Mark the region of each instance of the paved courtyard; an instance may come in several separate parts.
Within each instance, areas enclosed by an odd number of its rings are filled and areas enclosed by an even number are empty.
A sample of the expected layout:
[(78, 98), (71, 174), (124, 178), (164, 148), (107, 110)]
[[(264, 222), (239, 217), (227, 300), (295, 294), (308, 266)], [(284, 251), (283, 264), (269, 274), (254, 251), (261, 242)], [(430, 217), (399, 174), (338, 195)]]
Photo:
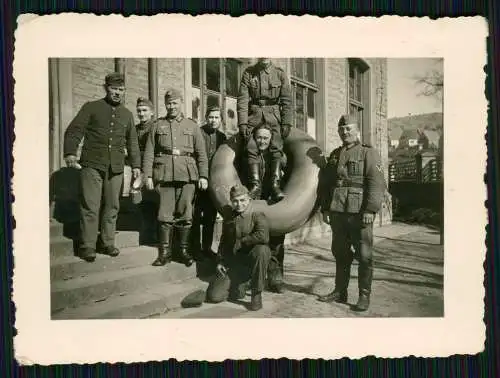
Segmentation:
[(287, 247), (285, 258), (285, 292), (281, 294), (265, 292), (263, 296), (264, 308), (257, 312), (248, 312), (244, 305), (250, 301), (249, 295), (240, 303), (203, 304), (203, 307), (184, 309), (180, 307), (154, 317), (167, 318), (210, 318), (230, 317), (235, 318), (284, 317), (443, 317), (443, 246), (439, 244), (440, 238), (439, 232), (425, 227), (397, 223), (375, 229), (375, 266), (370, 310), (363, 313), (352, 311), (351, 307), (357, 300), (357, 264), (353, 265), (348, 304), (324, 303), (317, 301), (317, 296), (328, 292), (333, 288), (335, 263), (330, 251), (330, 238), (326, 237), (312, 242)]

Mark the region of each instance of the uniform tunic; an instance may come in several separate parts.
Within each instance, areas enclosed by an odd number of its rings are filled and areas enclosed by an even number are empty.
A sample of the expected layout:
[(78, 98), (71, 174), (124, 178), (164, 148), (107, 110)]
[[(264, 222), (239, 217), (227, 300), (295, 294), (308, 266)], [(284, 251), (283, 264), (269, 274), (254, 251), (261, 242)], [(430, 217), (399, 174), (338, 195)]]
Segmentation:
[[(246, 69), (243, 73), (237, 102), (238, 126), (247, 125), (252, 129), (264, 123), (270, 126), (273, 134), (270, 149), (273, 156), (280, 157), (282, 153), (283, 144), (281, 134), (281, 125), (292, 125), (293, 121), (292, 104), (290, 85), (287, 77), (285, 73), (282, 69), (270, 64), (267, 68), (263, 68), (259, 63)], [(254, 138), (249, 138), (247, 146), (249, 163), (257, 163), (257, 156), (258, 150)]]
[[(109, 103), (106, 99), (102, 99), (84, 104), (65, 132), (64, 145), (64, 155), (76, 155), (79, 144), (84, 139), (80, 160), (81, 170), (80, 229), (81, 248), (95, 248), (100, 224), (100, 233), (102, 245), (110, 247), (114, 245), (116, 222), (119, 209), (119, 199), (123, 176), (126, 147), (129, 153), (130, 163), (133, 168), (140, 168), (141, 157), (139, 151), (137, 136), (132, 113), (122, 104), (116, 105)], [(102, 204), (101, 218), (99, 223), (99, 213)]]
[[(142, 221), (141, 243), (145, 243), (154, 242), (157, 228), (157, 219), (159, 199), (157, 191), (152, 190), (148, 190), (145, 185), (145, 181), (144, 179), (142, 190), (142, 201), (140, 206)], [(149, 133), (154, 123), (153, 118), (143, 123), (140, 123), (136, 125), (139, 147), (141, 155), (141, 161), (143, 160), (144, 152)]]
[(351, 245), (355, 247), (356, 253), (360, 260), (360, 265), (372, 266), (373, 224), (363, 224), (363, 213), (376, 213), (380, 210), (386, 188), (382, 167), (376, 150), (369, 146), (357, 143), (350, 147), (343, 146), (336, 149), (331, 153), (326, 166), (321, 173), (322, 190), (321, 199), (322, 211), (331, 213), (332, 243), (332, 250), (338, 261), (348, 264), (352, 261), (352, 256), (350, 251)]
[(195, 191), (195, 184), (199, 178), (208, 178), (208, 162), (203, 138), (200, 129), (194, 121), (186, 118), (181, 114), (176, 119), (159, 118), (152, 127), (146, 142), (143, 165), (143, 171), (146, 177), (152, 178), (160, 197), (160, 205), (158, 216), (159, 222), (188, 224), (192, 222), (193, 209), (193, 202)]
[(232, 289), (234, 289), (241, 283), (251, 280), (251, 287), (254, 292), (262, 292), (264, 288), (267, 271), (271, 253), (267, 244), (269, 243), (269, 226), (266, 216), (260, 212), (254, 212), (251, 203), (247, 210), (240, 214), (233, 212), (232, 216), (224, 220), (218, 255), (221, 263), (228, 268), (228, 273), (223, 279), (219, 279), (211, 283), (207, 292), (207, 296), (211, 301), (218, 302), (226, 299)]
[[(210, 249), (213, 241), (213, 237), (214, 227), (217, 215), (217, 211), (208, 191), (209, 190), (199, 190), (196, 196), (193, 221), (192, 232), (191, 236), (194, 244), (194, 248), (206, 250)], [(224, 143), (227, 139), (225, 134), (219, 130), (210, 128), (208, 125), (203, 125), (200, 129), (204, 140), (207, 154), (209, 168), (212, 159), (220, 145)], [(201, 234), (201, 246), (200, 243), (200, 226), (204, 226)]]

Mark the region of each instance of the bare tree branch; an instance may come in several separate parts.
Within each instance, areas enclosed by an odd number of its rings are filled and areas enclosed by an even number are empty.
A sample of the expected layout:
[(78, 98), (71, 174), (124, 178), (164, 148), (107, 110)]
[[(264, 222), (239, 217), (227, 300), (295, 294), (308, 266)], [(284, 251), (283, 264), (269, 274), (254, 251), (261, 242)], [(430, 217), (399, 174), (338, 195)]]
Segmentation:
[(423, 75), (414, 77), (415, 82), (418, 87), (420, 87), (419, 96), (434, 97), (441, 102), (443, 91), (444, 83), (444, 79), (442, 71), (436, 70), (432, 70)]

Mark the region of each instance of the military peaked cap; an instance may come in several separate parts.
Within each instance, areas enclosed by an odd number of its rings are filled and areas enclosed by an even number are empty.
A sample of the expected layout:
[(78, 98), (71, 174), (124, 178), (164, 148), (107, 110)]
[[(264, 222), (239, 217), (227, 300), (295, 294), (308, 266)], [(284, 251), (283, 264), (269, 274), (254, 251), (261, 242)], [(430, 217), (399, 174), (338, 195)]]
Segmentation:
[(108, 85), (117, 85), (121, 86), (125, 84), (125, 79), (124, 74), (118, 72), (114, 72), (109, 74), (105, 77), (105, 84)]

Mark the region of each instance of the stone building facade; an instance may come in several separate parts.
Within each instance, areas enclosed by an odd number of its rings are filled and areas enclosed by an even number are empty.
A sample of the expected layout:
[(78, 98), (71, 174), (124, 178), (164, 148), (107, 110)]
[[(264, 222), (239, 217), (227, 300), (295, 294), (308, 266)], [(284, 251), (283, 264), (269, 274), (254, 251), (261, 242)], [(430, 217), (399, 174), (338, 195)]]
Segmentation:
[[(185, 114), (201, 123), (207, 106), (217, 104), (223, 108), (226, 134), (231, 135), (237, 131), (236, 98), (241, 74), (246, 67), (253, 63), (252, 59), (243, 58), (55, 58), (49, 60), (50, 100), (50, 144), (49, 149), (51, 174), (64, 166), (62, 151), (64, 131), (81, 106), (87, 101), (101, 98), (104, 92), (102, 86), (105, 74), (117, 70), (125, 73), (127, 90), (126, 95), (126, 106), (135, 113), (135, 103), (138, 96), (148, 97), (153, 101), (158, 117), (165, 114), (163, 98), (166, 89), (171, 86), (184, 92)], [(361, 124), (362, 140), (375, 146), (379, 152), (388, 179), (387, 80), (387, 59), (337, 58), (273, 58), (274, 63), (284, 69), (292, 84), (295, 126), (305, 131), (315, 138), (326, 155), (340, 144), (336, 126), (340, 116), (348, 110), (357, 114)], [(306, 239), (328, 231), (317, 216), (312, 218), (309, 224), (289, 236), (290, 241)], [(378, 225), (391, 222), (390, 209), (386, 208), (377, 221)]]

